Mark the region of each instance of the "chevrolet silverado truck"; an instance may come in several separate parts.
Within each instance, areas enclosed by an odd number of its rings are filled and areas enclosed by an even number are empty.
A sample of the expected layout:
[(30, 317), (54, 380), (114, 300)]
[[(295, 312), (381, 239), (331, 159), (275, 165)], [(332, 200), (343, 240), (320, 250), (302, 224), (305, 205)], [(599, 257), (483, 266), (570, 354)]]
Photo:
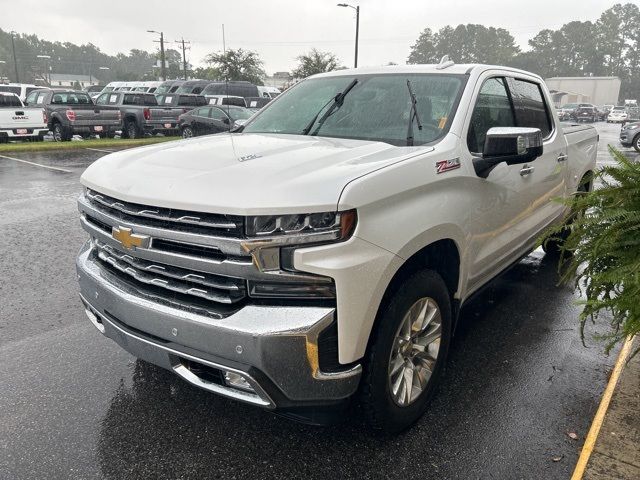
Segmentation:
[(115, 108), (95, 105), (88, 93), (84, 92), (66, 89), (47, 89), (32, 90), (28, 95), (26, 103), (33, 107), (44, 107), (46, 116), (48, 129), (53, 133), (54, 140), (58, 142), (71, 140), (74, 135), (79, 135), (83, 137), (98, 135), (102, 137), (115, 135), (115, 132), (121, 129), (121, 120), (119, 110)]
[(46, 117), (43, 108), (25, 107), (23, 103), (17, 95), (13, 93), (0, 92), (0, 143), (5, 143), (11, 140), (22, 139), (27, 139), (35, 141), (41, 141), (48, 132)]
[[(78, 203), (82, 226), (90, 236), (76, 260), (82, 303), (93, 326), (133, 355), (172, 371), (190, 383), (211, 392), (317, 423), (324, 412), (338, 410), (351, 401), (359, 401), (372, 427), (396, 433), (420, 419), (441, 376), (461, 306), (492, 279), (532, 251), (546, 228), (571, 220), (572, 212), (557, 200), (590, 188), (589, 177), (594, 170), (598, 137), (592, 126), (563, 126), (557, 120), (546, 85), (539, 76), (511, 68), (482, 65), (458, 65), (446, 60), (439, 64), (344, 70), (308, 77), (278, 97), (234, 132), (155, 145), (110, 154), (93, 163), (80, 178), (85, 189)], [(544, 244), (548, 253), (555, 253), (563, 238)]]
[(170, 106), (159, 105), (155, 95), (150, 93), (128, 91), (126, 92), (111, 92), (101, 94), (96, 100), (96, 105), (114, 107), (119, 109), (123, 122), (122, 137), (131, 139), (140, 138), (146, 134), (163, 133), (167, 135), (175, 135), (178, 131), (178, 117), (184, 112), (182, 108), (174, 108)]

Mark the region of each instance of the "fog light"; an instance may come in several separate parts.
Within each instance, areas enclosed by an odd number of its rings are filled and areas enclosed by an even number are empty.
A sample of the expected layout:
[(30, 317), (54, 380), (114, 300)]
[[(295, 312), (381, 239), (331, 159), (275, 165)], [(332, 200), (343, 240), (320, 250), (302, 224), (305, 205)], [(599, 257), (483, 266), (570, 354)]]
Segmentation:
[(224, 371), (224, 377), (225, 383), (230, 387), (247, 391), (255, 392), (254, 388), (251, 386), (244, 376), (234, 372)]

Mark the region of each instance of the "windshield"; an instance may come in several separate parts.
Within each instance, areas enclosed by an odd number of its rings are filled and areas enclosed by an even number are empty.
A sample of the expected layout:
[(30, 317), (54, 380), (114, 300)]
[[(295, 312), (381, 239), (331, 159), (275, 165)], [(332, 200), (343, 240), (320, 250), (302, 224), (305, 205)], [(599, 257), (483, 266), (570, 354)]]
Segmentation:
[(248, 124), (243, 131), (249, 133), (278, 133), (302, 135), (305, 128), (321, 111), (320, 119), (331, 108), (332, 98), (343, 91), (354, 79), (358, 81), (344, 98), (342, 104), (321, 122), (317, 122), (307, 132), (320, 136), (380, 141), (400, 146), (407, 144), (407, 133), (410, 120), (411, 100), (407, 86), (409, 79), (417, 100), (417, 110), (423, 126), (421, 131), (414, 124), (414, 145), (430, 143), (442, 137), (448, 130), (466, 77), (462, 75), (430, 74), (381, 74), (374, 75), (336, 76), (303, 80), (275, 100)]

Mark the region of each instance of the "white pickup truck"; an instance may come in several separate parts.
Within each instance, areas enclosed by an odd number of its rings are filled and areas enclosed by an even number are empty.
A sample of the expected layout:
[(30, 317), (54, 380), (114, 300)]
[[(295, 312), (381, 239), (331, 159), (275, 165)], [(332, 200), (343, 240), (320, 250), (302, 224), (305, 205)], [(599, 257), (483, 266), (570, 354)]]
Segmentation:
[(415, 422), (425, 410), (442, 371), (461, 306), (484, 285), (533, 250), (544, 229), (567, 219), (570, 212), (557, 199), (590, 187), (588, 180), (595, 167), (598, 136), (591, 126), (562, 126), (557, 120), (547, 89), (540, 76), (507, 67), (442, 64), (337, 71), (310, 77), (279, 96), (238, 131), (117, 152), (98, 160), (84, 172), (80, 181), (86, 187), (78, 202), (82, 225), (90, 237), (76, 260), (82, 300), (90, 321), (102, 332), (137, 357), (168, 369), (205, 390), (314, 422), (325, 420), (321, 415), (358, 397), (373, 427), (396, 432)]
[(0, 92), (0, 143), (5, 143), (11, 140), (20, 139), (29, 139), (41, 141), (48, 132), (46, 117), (43, 108), (26, 107), (17, 95), (13, 93)]

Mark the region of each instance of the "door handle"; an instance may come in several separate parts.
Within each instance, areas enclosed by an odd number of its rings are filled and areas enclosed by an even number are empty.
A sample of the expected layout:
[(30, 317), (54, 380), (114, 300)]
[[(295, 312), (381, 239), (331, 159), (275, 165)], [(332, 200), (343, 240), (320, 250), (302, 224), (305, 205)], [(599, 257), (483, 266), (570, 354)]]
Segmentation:
[(526, 165), (520, 170), (520, 175), (522, 176), (526, 176), (530, 174), (534, 171), (535, 167), (534, 166), (530, 166)]
[(560, 153), (557, 158), (558, 163), (559, 162), (563, 162), (567, 160), (568, 159), (568, 155), (566, 154)]

